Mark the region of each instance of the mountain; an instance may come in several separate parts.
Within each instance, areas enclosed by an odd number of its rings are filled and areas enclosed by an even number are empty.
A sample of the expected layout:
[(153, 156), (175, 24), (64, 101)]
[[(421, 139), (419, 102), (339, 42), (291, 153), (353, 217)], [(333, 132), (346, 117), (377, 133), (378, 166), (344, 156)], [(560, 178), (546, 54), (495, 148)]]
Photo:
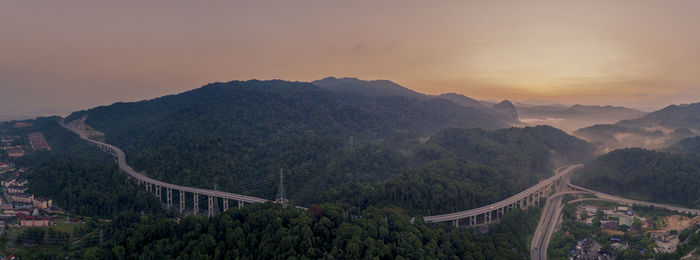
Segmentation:
[[(307, 163), (321, 160), (334, 151), (340, 151), (349, 146), (376, 143), (399, 151), (410, 150), (423, 138), (443, 129), (452, 128), (474, 128), (495, 129), (508, 126), (503, 120), (481, 110), (460, 106), (448, 100), (433, 98), (417, 99), (398, 96), (380, 97), (335, 93), (310, 83), (279, 81), (261, 81), (253, 80), (210, 84), (194, 90), (140, 102), (118, 103), (74, 113), (69, 119), (76, 119), (87, 115), (87, 125), (105, 134), (105, 140), (123, 149), (130, 164), (158, 179), (207, 188), (216, 184), (219, 188), (267, 197), (276, 194), (275, 176), (281, 167), (289, 170), (301, 167)], [(295, 185), (293, 180), (289, 180), (290, 185)], [(245, 183), (255, 183), (251, 187)]]
[(515, 107), (510, 101), (506, 100), (492, 106), (493, 109), (497, 112), (503, 115), (507, 121), (512, 122), (518, 121), (518, 114)]
[(355, 78), (342, 78), (328, 77), (320, 80), (312, 81), (311, 83), (329, 91), (341, 94), (350, 94), (367, 96), (372, 97), (383, 97), (398, 96), (412, 98), (426, 98), (427, 96), (404, 87), (389, 80), (374, 80), (368, 81)]
[(682, 153), (696, 154), (700, 154), (700, 136), (694, 136), (696, 137), (685, 138), (680, 141), (669, 150)]
[(637, 147), (653, 149), (660, 149), (670, 147), (685, 138), (696, 136), (700, 134), (700, 103), (686, 105), (672, 105), (662, 109), (635, 119), (626, 120), (622, 120), (614, 124), (609, 124), (597, 125), (580, 129), (573, 133), (577, 136), (592, 142), (599, 142), (608, 150), (629, 147)]
[(516, 109), (510, 101), (506, 100), (499, 103), (485, 103), (465, 96), (460, 94), (452, 93), (447, 93), (436, 96), (438, 98), (449, 100), (459, 105), (479, 109), (491, 114), (496, 117), (500, 118), (506, 122), (512, 125), (522, 125), (518, 119), (518, 115)]
[(556, 104), (544, 105), (531, 105), (516, 103), (517, 112), (521, 121), (534, 125), (541, 124), (551, 125), (569, 132), (585, 127), (597, 124), (608, 124), (617, 122), (624, 119), (630, 119), (639, 117), (644, 115), (645, 113), (641, 111), (623, 107), (609, 106), (581, 105), (578, 104), (568, 107)]
[[(549, 126), (500, 129), (492, 131), (480, 129), (447, 129), (434, 134), (423, 144), (415, 148), (412, 153), (403, 154), (376, 146), (363, 147), (340, 156), (334, 160), (316, 177), (308, 181), (293, 198), (305, 205), (323, 202), (347, 203), (354, 207), (365, 208), (370, 206), (383, 207), (399, 207), (414, 215), (426, 215), (448, 213), (482, 206), (509, 197), (550, 176), (554, 168), (562, 163), (583, 162), (590, 158), (593, 150), (586, 142)], [(317, 189), (328, 186), (328, 190)]]
[(444, 93), (446, 94), (441, 94), (437, 96), (439, 98), (446, 99), (463, 106), (477, 108), (482, 109), (486, 109), (487, 107), (483, 105), (478, 101), (460, 94), (452, 93)]
[(581, 173), (576, 175), (573, 181), (578, 184), (604, 193), (615, 194), (634, 199), (663, 203), (668, 203), (693, 208), (700, 208), (700, 157), (696, 154), (676, 154), (633, 148), (612, 151), (586, 164)]
[(342, 78), (329, 77), (311, 82), (313, 84), (330, 91), (342, 95), (346, 94), (373, 97), (388, 97), (397, 96), (418, 99), (425, 99), (436, 98), (448, 100), (459, 105), (467, 107), (481, 110), (496, 117), (509, 124), (519, 124), (517, 113), (514, 106), (507, 100), (500, 103), (487, 106), (482, 105), (479, 101), (460, 94), (452, 93), (446, 93), (435, 96), (431, 96), (419, 93), (387, 80), (362, 80), (355, 78)]
[(623, 120), (617, 123), (624, 126), (654, 128), (667, 129), (671, 130), (683, 128), (692, 129), (700, 129), (700, 103), (692, 103), (694, 104), (672, 105), (639, 118), (630, 120)]
[[(114, 104), (76, 113), (68, 118), (75, 120), (87, 116), (86, 124), (105, 134), (102, 138), (124, 150), (129, 164), (157, 179), (185, 185), (218, 189), (273, 199), (276, 192), (280, 168), (284, 169), (286, 188), (291, 200), (304, 205), (326, 202), (346, 203), (361, 208), (376, 205), (401, 207), (415, 214), (442, 213), (483, 205), (516, 193), (550, 175), (553, 167), (559, 163), (584, 159), (588, 144), (557, 129), (546, 127), (498, 129), (507, 125), (498, 118), (481, 110), (458, 105), (448, 100), (436, 98), (417, 99), (398, 96), (378, 97), (335, 93), (309, 83), (278, 81), (235, 81), (224, 83), (215, 83), (183, 93), (140, 102)], [(430, 188), (437, 185), (456, 192), (434, 193)]]

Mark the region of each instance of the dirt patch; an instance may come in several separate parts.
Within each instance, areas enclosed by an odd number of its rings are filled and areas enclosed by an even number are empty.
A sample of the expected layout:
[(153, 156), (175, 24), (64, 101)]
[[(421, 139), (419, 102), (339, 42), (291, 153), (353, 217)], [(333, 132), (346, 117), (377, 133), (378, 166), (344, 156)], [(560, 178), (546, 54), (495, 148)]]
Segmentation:
[(660, 233), (665, 232), (673, 230), (680, 231), (686, 229), (700, 221), (700, 218), (697, 217), (693, 219), (684, 216), (678, 215), (674, 215), (670, 216), (666, 216), (664, 219), (665, 227), (661, 229), (651, 231), (649, 232)]

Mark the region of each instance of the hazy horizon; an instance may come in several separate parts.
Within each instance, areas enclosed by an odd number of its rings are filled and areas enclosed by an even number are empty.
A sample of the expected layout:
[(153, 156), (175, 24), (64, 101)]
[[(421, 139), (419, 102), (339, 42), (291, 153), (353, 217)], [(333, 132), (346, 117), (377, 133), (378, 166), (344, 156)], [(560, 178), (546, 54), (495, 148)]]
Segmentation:
[(297, 81), (311, 81), (328, 76), (391, 80), (405, 87), (425, 94), (456, 93), (483, 100), (546, 100), (562, 104), (613, 105), (651, 111), (673, 104), (700, 102), (700, 33), (697, 29), (700, 2), (690, 1), (596, 1), (576, 2), (542, 1), (535, 3), (500, 1), (485, 3), (450, 3), (442, 4), (402, 1), (399, 13), (394, 2), (332, 2), (318, 1), (284, 2), (226, 2), (191, 3), (184, 1), (57, 2), (52, 1), (5, 3), (0, 11), (0, 114), (35, 115), (41, 111), (54, 111), (60, 114), (101, 105), (147, 99), (197, 88), (209, 82), (255, 79), (279, 79)]

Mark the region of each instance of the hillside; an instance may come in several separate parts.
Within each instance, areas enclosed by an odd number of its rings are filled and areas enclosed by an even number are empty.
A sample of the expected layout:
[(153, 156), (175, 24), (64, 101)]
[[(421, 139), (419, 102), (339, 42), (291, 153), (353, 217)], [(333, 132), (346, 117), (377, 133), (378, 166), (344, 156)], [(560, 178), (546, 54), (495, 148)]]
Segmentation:
[(478, 101), (472, 98), (467, 97), (463, 95), (454, 93), (444, 93), (446, 94), (441, 94), (436, 96), (436, 97), (449, 100), (457, 104), (464, 106), (477, 108), (482, 109), (486, 109), (487, 107), (483, 105)]
[[(236, 81), (225, 83), (215, 83), (183, 93), (135, 103), (119, 103), (75, 113), (80, 116), (87, 115), (87, 124), (106, 134), (106, 141), (123, 148), (130, 164), (156, 178), (206, 188), (219, 188), (267, 197), (275, 195), (275, 176), (280, 168), (293, 169), (305, 163), (321, 160), (323, 156), (343, 148), (344, 146), (380, 142), (389, 147), (413, 147), (416, 139), (446, 128), (467, 128), (474, 127), (493, 129), (507, 126), (499, 119), (482, 111), (464, 107), (442, 99), (419, 100), (395, 96), (389, 97), (371, 97), (337, 94), (308, 83), (277, 81)], [(251, 190), (243, 183), (265, 183)], [(260, 179), (270, 175), (270, 179)]]
[(602, 156), (586, 164), (582, 172), (576, 175), (574, 182), (589, 188), (603, 192), (641, 200), (679, 205), (694, 208), (700, 208), (700, 158), (695, 154), (675, 154), (634, 148), (618, 150)]
[(330, 91), (341, 94), (349, 94), (373, 97), (381, 97), (398, 96), (410, 98), (427, 98), (427, 96), (404, 87), (389, 80), (374, 80), (368, 81), (355, 78), (342, 78), (329, 77), (319, 80), (313, 81), (310, 83)]
[[(477, 129), (448, 129), (435, 134), (427, 142), (416, 149), (413, 156), (404, 157), (398, 154), (376, 149), (362, 150), (361, 154), (374, 152), (374, 158), (381, 159), (350, 163), (342, 159), (330, 163), (326, 177), (319, 177), (310, 181), (296, 198), (300, 201), (311, 203), (322, 201), (346, 202), (353, 206), (364, 208), (369, 206), (402, 207), (412, 214), (426, 215), (446, 213), (482, 206), (508, 197), (526, 188), (551, 175), (554, 167), (561, 162), (581, 162), (590, 158), (591, 148), (584, 141), (568, 135), (560, 130), (545, 126), (538, 127), (514, 128), (489, 131)], [(384, 176), (378, 180), (371, 180), (356, 178), (366, 172), (373, 176)], [(318, 192), (310, 187), (327, 187), (329, 191)], [(392, 166), (392, 161), (402, 162)], [(354, 180), (347, 176), (355, 176)]]
[(505, 100), (500, 103), (484, 106), (478, 101), (460, 94), (452, 93), (447, 93), (434, 96), (422, 94), (409, 89), (391, 81), (385, 80), (362, 80), (355, 78), (342, 78), (328, 77), (323, 79), (311, 82), (311, 83), (329, 91), (342, 95), (353, 95), (371, 97), (403, 97), (411, 99), (445, 99), (459, 105), (479, 110), (503, 121), (509, 124), (519, 124), (516, 108), (509, 101)]
[[(372, 201), (383, 205), (403, 207), (414, 213), (444, 212), (484, 204), (517, 192), (549, 175), (556, 161), (582, 161), (588, 146), (582, 141), (550, 127), (499, 130), (492, 132), (484, 130), (458, 130), (466, 128), (494, 129), (505, 125), (502, 121), (482, 111), (458, 105), (443, 99), (415, 99), (399, 97), (372, 97), (337, 94), (307, 83), (276, 81), (237, 81), (226, 83), (216, 83), (184, 93), (141, 102), (116, 104), (75, 113), (71, 119), (87, 116), (87, 124), (104, 133), (106, 141), (120, 147), (125, 151), (129, 164), (157, 179), (187, 185), (225, 190), (273, 199), (277, 186), (279, 168), (285, 169), (287, 190), (291, 200), (309, 205), (326, 201), (349, 202), (361, 209), (371, 204), (362, 201)], [(383, 198), (374, 197), (375, 193), (351, 197), (345, 196), (360, 186), (381, 191)], [(432, 195), (425, 193), (431, 185), (442, 185), (444, 189), (460, 191), (456, 193), (436, 192)], [(451, 147), (451, 142), (438, 141), (447, 136), (463, 143), (463, 147)], [(454, 198), (450, 194), (470, 196), (469, 200)], [(429, 206), (430, 198), (444, 202)], [(463, 151), (468, 148), (485, 153)], [(416, 195), (412, 189), (425, 194)]]
[(648, 114), (640, 118), (620, 121), (614, 124), (597, 125), (580, 129), (574, 132), (575, 135), (591, 142), (598, 142), (608, 150), (629, 147), (638, 147), (652, 149), (661, 149), (669, 147), (675, 144), (685, 138), (697, 136), (700, 132), (700, 103), (686, 105), (672, 105), (665, 108)]
[(617, 123), (617, 124), (630, 127), (639, 127), (656, 128), (656, 127), (668, 129), (679, 129), (683, 128), (699, 130), (700, 128), (700, 103), (692, 103), (694, 104), (672, 105), (657, 111), (648, 114), (640, 118), (629, 120), (624, 120)]

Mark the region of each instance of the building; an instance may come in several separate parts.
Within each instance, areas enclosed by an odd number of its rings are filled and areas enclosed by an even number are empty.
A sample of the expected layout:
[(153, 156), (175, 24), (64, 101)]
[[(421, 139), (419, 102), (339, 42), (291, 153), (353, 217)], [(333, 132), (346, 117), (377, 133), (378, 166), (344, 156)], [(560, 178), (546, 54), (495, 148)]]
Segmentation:
[(52, 201), (51, 199), (42, 197), (37, 197), (39, 198), (35, 198), (33, 201), (34, 206), (41, 209), (45, 209), (49, 208), (53, 206)]
[(10, 199), (11, 201), (15, 202), (32, 203), (34, 196), (33, 194), (19, 193), (8, 193), (7, 195)]
[(50, 225), (51, 224), (48, 217), (46, 216), (39, 217), (33, 216), (20, 216), (20, 223), (21, 227), (45, 227)]
[(8, 193), (24, 193), (27, 191), (27, 187), (26, 186), (22, 186), (15, 184), (14, 185), (10, 185), (7, 190)]
[(7, 153), (10, 157), (20, 157), (25, 155), (24, 151), (21, 147), (17, 146), (18, 147), (13, 147), (6, 149)]
[(34, 124), (27, 122), (16, 122), (15, 125), (16, 128), (21, 128), (30, 127)]
[(36, 151), (43, 150), (51, 150), (51, 149), (46, 140), (42, 132), (33, 132), (28, 135), (30, 143), (32, 150)]
[(619, 225), (617, 221), (611, 220), (609, 221), (601, 221), (601, 225), (600, 223), (602, 229), (617, 230), (619, 227)]
[(629, 227), (632, 227), (633, 225), (633, 218), (629, 216), (625, 215), (621, 215), (620, 217), (619, 215), (619, 225), (625, 225)]
[(28, 184), (28, 180), (26, 179), (18, 179), (15, 181), (15, 185), (22, 186), (26, 186)]
[(583, 206), (581, 207), (587, 214), (592, 215), (596, 215), (598, 211), (598, 208), (594, 206)]
[(0, 182), (0, 184), (4, 187), (9, 187), (10, 185), (14, 185), (16, 181), (16, 179), (11, 179), (7, 180), (4, 180)]
[(14, 207), (15, 210), (30, 210), (32, 207), (32, 205), (28, 204), (15, 204)]
[(0, 204), (0, 209), (3, 210), (12, 210), (13, 208), (13, 204)]

